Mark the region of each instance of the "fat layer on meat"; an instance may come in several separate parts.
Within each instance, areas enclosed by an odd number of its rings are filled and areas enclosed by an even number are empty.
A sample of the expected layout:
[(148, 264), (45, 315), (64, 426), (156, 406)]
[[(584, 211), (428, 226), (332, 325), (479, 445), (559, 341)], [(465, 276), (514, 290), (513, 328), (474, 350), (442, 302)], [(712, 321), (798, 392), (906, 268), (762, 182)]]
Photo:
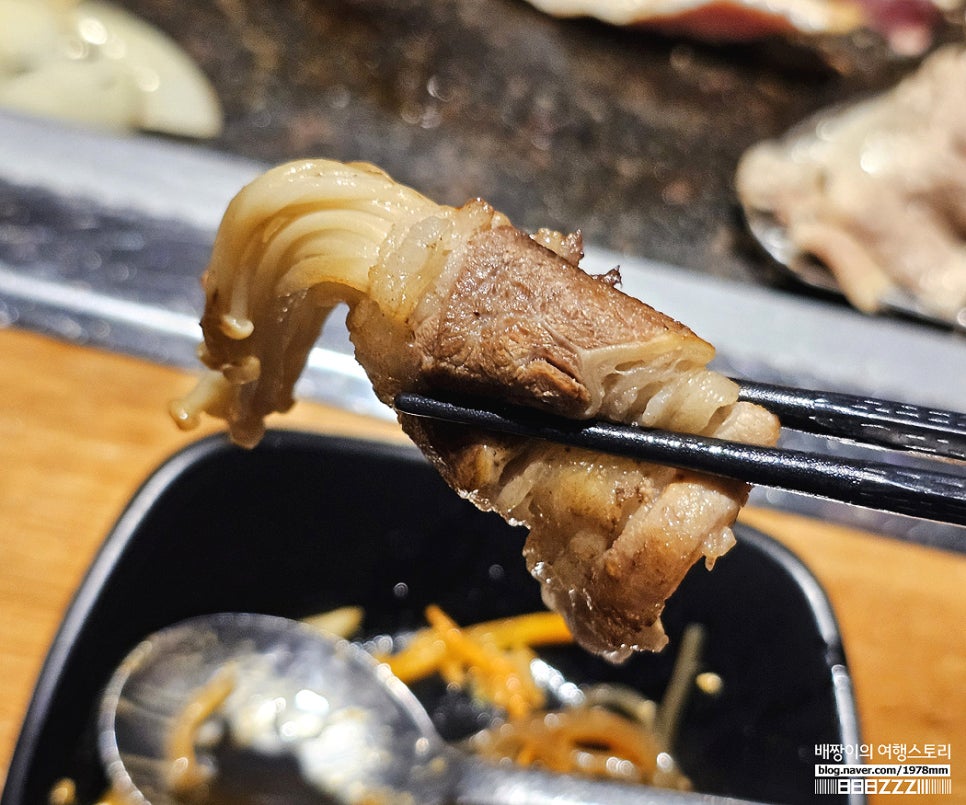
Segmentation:
[[(202, 409), (226, 418), (236, 441), (251, 445), (260, 437), (264, 415), (291, 404), (291, 388), (327, 313), (339, 302), (349, 303), (347, 325), (359, 359), (380, 398), (389, 405), (400, 391), (465, 394), (532, 407), (573, 418), (598, 418), (766, 444), (777, 440), (776, 418), (759, 407), (738, 402), (735, 383), (706, 368), (715, 350), (683, 325), (618, 290), (615, 273), (596, 278), (579, 269), (580, 237), (541, 232), (531, 238), (481, 200), (456, 209), (433, 204), (372, 168), (322, 162), (278, 169), (246, 189), (227, 212), (205, 280), (207, 296), (202, 357), (212, 371), (195, 394), (173, 408), (174, 417), (188, 426)], [(660, 648), (666, 640), (659, 618), (665, 601), (700, 557), (712, 562), (734, 544), (731, 525), (748, 492), (744, 484), (533, 440), (497, 435), (402, 415), (401, 425), (454, 489), (478, 505), (530, 530), (524, 551), (528, 566), (541, 585), (545, 602), (565, 616), (577, 640), (590, 650), (619, 660), (635, 650)]]

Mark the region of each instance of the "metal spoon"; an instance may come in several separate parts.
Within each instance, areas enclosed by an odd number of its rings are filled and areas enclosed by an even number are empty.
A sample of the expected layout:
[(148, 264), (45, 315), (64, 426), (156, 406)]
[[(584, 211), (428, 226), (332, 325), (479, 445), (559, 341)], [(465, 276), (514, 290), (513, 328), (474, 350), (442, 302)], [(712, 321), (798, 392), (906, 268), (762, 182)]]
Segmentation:
[[(99, 751), (114, 790), (129, 801), (164, 805), (188, 802), (219, 803), (417, 803), (421, 805), (514, 803), (519, 805), (572, 804), (722, 803), (734, 800), (547, 773), (511, 766), (485, 764), (446, 744), (435, 731), (427, 714), (410, 690), (359, 646), (325, 635), (301, 622), (265, 615), (227, 613), (193, 618), (152, 634), (131, 652), (112, 677), (104, 694), (99, 715)], [(196, 762), (186, 763), (184, 747), (172, 746), (186, 735), (198, 745)], [(188, 773), (194, 785), (179, 795), (172, 790), (172, 779)], [(220, 701), (206, 712), (192, 713), (190, 706), (211, 697)], [(212, 689), (227, 678), (227, 698)]]

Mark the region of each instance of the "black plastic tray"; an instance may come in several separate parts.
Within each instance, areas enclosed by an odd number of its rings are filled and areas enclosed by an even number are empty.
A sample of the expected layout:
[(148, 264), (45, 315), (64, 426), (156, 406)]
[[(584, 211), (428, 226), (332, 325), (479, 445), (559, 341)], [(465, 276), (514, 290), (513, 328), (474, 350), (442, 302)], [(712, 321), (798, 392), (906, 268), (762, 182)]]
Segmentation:
[[(121, 657), (146, 633), (194, 614), (234, 609), (299, 617), (350, 603), (365, 607), (367, 633), (386, 633), (421, 624), (424, 606), (436, 602), (463, 624), (541, 608), (537, 584), (527, 575), (520, 552), (525, 534), (491, 514), (483, 514), (451, 492), (414, 449), (290, 432), (271, 432), (257, 449), (245, 452), (214, 436), (190, 446), (160, 467), (134, 498), (103, 545), (59, 631), (42, 672), (11, 765), (0, 805), (42, 804), (55, 780), (74, 777), (83, 802), (98, 795), (105, 783), (95, 752), (91, 720), (101, 689)], [(700, 564), (689, 575), (666, 609), (665, 622), (672, 644), (661, 654), (639, 656), (617, 667), (572, 648), (556, 651), (550, 659), (574, 681), (623, 681), (659, 698), (667, 681), (683, 627), (695, 621), (706, 626), (705, 667), (724, 678), (721, 695), (693, 697), (683, 719), (675, 754), (698, 790), (776, 802), (812, 802), (816, 744), (859, 742), (849, 676), (833, 613), (820, 586), (796, 558), (767, 536), (740, 526), (739, 543), (709, 574)], [(453, 738), (460, 728), (436, 702), (426, 701), (442, 732)], [(847, 797), (822, 796), (824, 802), (846, 801)]]

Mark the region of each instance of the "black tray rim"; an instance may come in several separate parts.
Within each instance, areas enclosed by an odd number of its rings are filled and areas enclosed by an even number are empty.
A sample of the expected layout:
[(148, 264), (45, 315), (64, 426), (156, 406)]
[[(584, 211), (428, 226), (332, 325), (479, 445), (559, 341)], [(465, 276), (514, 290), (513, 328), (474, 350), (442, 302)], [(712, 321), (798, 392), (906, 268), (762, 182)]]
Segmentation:
[[(24, 790), (43, 726), (49, 715), (55, 692), (62, 681), (62, 672), (103, 587), (121, 558), (135, 540), (140, 524), (154, 507), (159, 505), (165, 491), (172, 482), (197, 463), (227, 450), (237, 449), (222, 432), (198, 439), (174, 452), (144, 480), (124, 507), (98, 549), (65, 613), (46, 655), (33, 690), (8, 769), (0, 801), (0, 805), (25, 805)], [(837, 619), (827, 594), (817, 579), (797, 555), (774, 538), (739, 521), (735, 526), (737, 539), (751, 544), (786, 570), (806, 597), (825, 647), (824, 660), (831, 676), (839, 732), (844, 745), (859, 745), (861, 732), (853, 685)], [(292, 430), (271, 429), (266, 434), (262, 443), (273, 448), (306, 448), (323, 444), (347, 452), (362, 452), (416, 465), (426, 460), (413, 445), (356, 437)], [(849, 805), (862, 805), (867, 801), (863, 794), (848, 794)]]

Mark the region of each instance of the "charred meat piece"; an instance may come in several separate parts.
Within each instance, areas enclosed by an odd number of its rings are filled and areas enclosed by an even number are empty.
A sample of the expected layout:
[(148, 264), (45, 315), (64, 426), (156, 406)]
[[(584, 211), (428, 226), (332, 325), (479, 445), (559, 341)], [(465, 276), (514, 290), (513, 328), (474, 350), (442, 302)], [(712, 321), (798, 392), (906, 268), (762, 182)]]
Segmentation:
[[(542, 231), (532, 237), (514, 228), (505, 217), (478, 199), (458, 209), (436, 205), (371, 167), (319, 161), (279, 167), (243, 190), (227, 210), (204, 281), (207, 296), (202, 357), (211, 370), (195, 392), (171, 408), (177, 420), (188, 427), (203, 410), (227, 419), (234, 439), (250, 446), (262, 435), (264, 416), (292, 404), (291, 390), (327, 314), (341, 301), (349, 305), (347, 324), (359, 359), (380, 398), (390, 404), (398, 392), (460, 393), (537, 408), (572, 418), (598, 418), (766, 444), (777, 440), (778, 421), (762, 408), (738, 401), (735, 383), (706, 368), (715, 350), (684, 326), (617, 290), (614, 273), (596, 278), (579, 269), (580, 238)], [(660, 648), (666, 641), (659, 619), (664, 603), (696, 560), (714, 561), (735, 542), (730, 528), (748, 492), (744, 484), (526, 439), (494, 435), (401, 415), (400, 423), (451, 486), (478, 506), (530, 528), (524, 555), (548, 605), (564, 614), (578, 641), (590, 650), (619, 660), (635, 650)]]

